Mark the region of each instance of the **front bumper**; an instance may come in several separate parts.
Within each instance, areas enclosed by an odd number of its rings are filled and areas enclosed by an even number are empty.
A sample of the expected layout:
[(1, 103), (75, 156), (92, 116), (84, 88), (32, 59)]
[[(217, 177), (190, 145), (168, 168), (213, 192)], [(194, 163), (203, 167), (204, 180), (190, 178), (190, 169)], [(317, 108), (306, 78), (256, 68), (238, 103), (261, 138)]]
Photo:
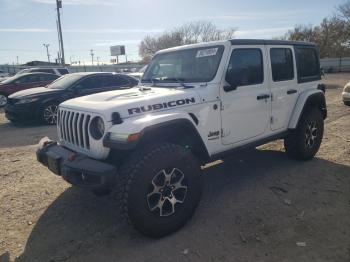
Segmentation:
[(342, 97), (343, 101), (348, 102), (350, 101), (350, 93), (346, 92), (342, 92)]
[(43, 138), (39, 144), (39, 148), (36, 153), (37, 157), (37, 160), (55, 174), (60, 176), (69, 183), (76, 186), (93, 190), (101, 190), (110, 189), (115, 184), (117, 176), (117, 171), (116, 167), (110, 164), (90, 158), (83, 154), (77, 153), (57, 144), (57, 143), (46, 138)]
[(21, 121), (26, 122), (35, 119), (36, 113), (35, 115), (36, 109), (35, 105), (31, 104), (26, 104), (18, 106), (17, 105), (7, 104), (5, 107), (5, 114), (6, 118), (12, 121)]

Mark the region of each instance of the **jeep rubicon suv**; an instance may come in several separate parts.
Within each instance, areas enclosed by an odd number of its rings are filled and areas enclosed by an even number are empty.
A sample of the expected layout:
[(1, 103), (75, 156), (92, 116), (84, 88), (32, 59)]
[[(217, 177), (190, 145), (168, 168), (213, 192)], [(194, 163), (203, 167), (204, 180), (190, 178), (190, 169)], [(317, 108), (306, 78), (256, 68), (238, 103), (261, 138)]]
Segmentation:
[(157, 52), (142, 77), (138, 87), (126, 90), (106, 92), (73, 99), (60, 104), (58, 114), (58, 126), (59, 141), (55, 142), (46, 138), (41, 140), (37, 154), (38, 161), (73, 185), (89, 189), (96, 193), (113, 192), (120, 197), (124, 213), (139, 232), (152, 237), (160, 237), (176, 231), (190, 218), (200, 200), (202, 179), (200, 166), (244, 147), (254, 147), (278, 139), (284, 139), (285, 150), (290, 157), (301, 160), (312, 159), (317, 152), (323, 138), (324, 120), (327, 116), (324, 87), (321, 83), (318, 49), (313, 43), (270, 40), (231, 40), (198, 44), (171, 48)]

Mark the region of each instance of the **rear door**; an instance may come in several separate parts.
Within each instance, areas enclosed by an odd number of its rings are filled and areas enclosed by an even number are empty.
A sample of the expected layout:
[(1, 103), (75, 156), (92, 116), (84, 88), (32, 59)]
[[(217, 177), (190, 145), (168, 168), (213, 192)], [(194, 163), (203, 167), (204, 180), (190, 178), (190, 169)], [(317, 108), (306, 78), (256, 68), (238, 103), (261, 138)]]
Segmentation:
[(266, 50), (264, 46), (232, 46), (231, 55), (227, 65), (226, 80), (229, 77), (236, 82), (235, 90), (225, 91), (225, 86), (229, 86), (228, 82), (224, 81), (221, 91), (222, 109), (221, 113), (222, 127), (222, 144), (227, 145), (248, 140), (263, 135), (267, 129), (269, 121), (270, 107), (270, 92), (267, 78), (267, 69), (265, 64), (266, 58)]
[(293, 46), (267, 46), (269, 57), (271, 74), (269, 74), (269, 79), (271, 87), (272, 98), (271, 107), (271, 130), (286, 129), (289, 121), (289, 119), (299, 94), (297, 79), (295, 56)]

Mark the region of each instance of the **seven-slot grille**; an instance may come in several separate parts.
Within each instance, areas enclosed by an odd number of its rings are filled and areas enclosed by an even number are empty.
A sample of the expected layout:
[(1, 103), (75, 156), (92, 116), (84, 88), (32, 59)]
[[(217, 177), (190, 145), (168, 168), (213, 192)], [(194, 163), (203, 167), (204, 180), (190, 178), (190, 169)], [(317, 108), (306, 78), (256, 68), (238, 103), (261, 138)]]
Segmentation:
[(90, 114), (86, 113), (73, 111), (65, 109), (59, 109), (58, 114), (58, 129), (60, 137), (64, 141), (79, 147), (87, 149), (90, 149), (90, 143), (88, 130), (90, 122), (92, 118)]

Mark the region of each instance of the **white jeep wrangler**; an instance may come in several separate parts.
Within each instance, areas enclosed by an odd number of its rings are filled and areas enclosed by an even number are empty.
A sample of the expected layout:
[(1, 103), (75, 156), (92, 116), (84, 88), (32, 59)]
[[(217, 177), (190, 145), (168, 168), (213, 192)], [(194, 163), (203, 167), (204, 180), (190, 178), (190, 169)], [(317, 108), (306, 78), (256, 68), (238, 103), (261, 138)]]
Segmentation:
[(324, 86), (320, 82), (320, 69), (317, 47), (312, 43), (266, 40), (232, 40), (197, 44), (166, 49), (156, 53), (136, 88), (95, 94), (66, 101), (59, 106), (58, 117), (59, 142), (43, 139), (36, 154), (39, 161), (71, 184), (89, 189), (97, 193), (114, 192), (122, 198), (123, 209), (136, 229), (150, 237), (160, 237), (176, 231), (191, 217), (200, 199), (202, 178), (200, 166), (244, 147), (254, 147), (278, 139), (283, 139), (287, 154), (295, 159), (304, 160), (311, 159), (317, 153), (323, 137), (324, 121), (327, 115)]

